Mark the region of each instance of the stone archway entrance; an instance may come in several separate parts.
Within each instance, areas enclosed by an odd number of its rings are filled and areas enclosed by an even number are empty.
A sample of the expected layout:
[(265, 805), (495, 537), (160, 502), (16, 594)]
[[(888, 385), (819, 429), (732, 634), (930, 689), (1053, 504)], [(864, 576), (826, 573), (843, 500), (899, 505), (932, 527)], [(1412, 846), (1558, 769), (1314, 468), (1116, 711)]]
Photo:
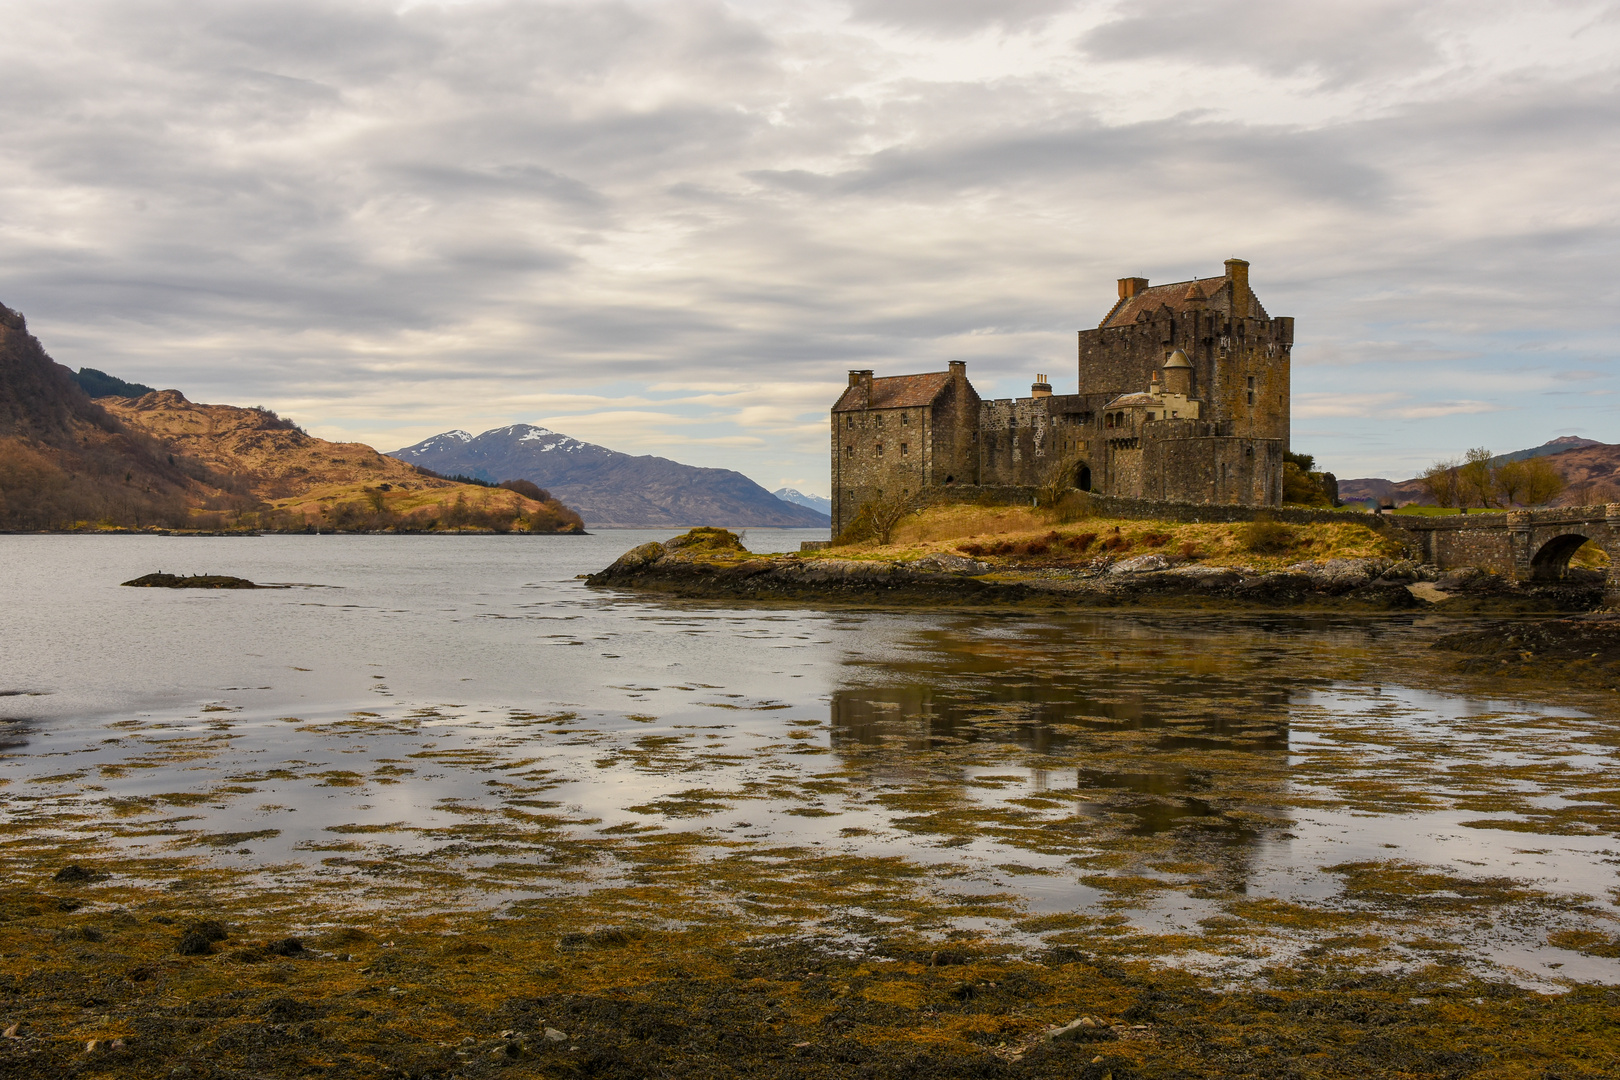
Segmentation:
[(1533, 580), (1550, 581), (1562, 580), (1567, 576), (1570, 559), (1590, 538), (1578, 533), (1567, 533), (1547, 539), (1531, 557), (1531, 576)]
[(1075, 469), (1074, 485), (1079, 491), (1088, 492), (1092, 491), (1092, 473), (1088, 464), (1082, 462)]

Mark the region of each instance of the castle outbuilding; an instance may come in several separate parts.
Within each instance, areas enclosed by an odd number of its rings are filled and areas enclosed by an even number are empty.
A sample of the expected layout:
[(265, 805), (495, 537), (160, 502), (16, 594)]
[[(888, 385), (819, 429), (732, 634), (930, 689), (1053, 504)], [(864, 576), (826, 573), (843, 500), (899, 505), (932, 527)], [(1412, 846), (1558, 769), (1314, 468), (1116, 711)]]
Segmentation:
[(1292, 318), (1269, 316), (1249, 286), (1247, 261), (1231, 259), (1223, 276), (1158, 286), (1136, 277), (1120, 279), (1118, 300), (1095, 329), (1078, 332), (1078, 391), (1057, 395), (1044, 375), (1038, 375), (1027, 398), (982, 401), (967, 378), (965, 363), (953, 361), (946, 372), (876, 378), (871, 370), (851, 371), (850, 383), (832, 410), (833, 527), (836, 534), (869, 501), (911, 497), (928, 489), (957, 485), (1036, 486), (1061, 469), (1072, 487), (1107, 495), (1175, 502), (1265, 506), (1281, 504), (1283, 465), (1289, 437)]

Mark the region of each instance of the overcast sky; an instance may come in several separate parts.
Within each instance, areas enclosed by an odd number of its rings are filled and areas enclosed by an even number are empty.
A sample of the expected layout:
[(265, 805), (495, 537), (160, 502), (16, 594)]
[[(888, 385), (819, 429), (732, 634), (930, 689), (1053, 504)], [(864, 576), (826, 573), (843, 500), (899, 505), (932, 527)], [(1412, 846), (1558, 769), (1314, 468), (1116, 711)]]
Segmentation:
[(1505, 452), (1569, 433), (1620, 443), (1620, 197), (1620, 3), (1298, 0), (800, 0), (403, 3), (0, 0), (0, 302), (23, 311), (56, 360), (186, 392), (195, 401), (270, 405), (319, 434), (393, 449), (445, 430), (533, 422), (621, 450), (739, 469), (765, 485), (828, 492), (826, 414), (852, 366), (898, 375), (962, 359), (984, 397), (1025, 395), (1035, 373), (1075, 390), (1075, 330), (1097, 325), (1127, 274), (1162, 282), (1219, 274), (1224, 258), (1243, 257), (1271, 314), (1296, 316), (1293, 443), (1342, 476), (1398, 476), (1475, 444)]

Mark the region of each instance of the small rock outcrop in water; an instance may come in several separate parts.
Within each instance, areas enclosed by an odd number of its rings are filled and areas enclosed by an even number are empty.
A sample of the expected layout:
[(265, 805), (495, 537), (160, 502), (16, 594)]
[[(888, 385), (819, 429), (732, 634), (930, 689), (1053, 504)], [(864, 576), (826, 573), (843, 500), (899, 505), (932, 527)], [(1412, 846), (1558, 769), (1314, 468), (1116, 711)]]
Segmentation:
[(271, 588), (275, 586), (262, 586), (243, 578), (225, 575), (174, 575), (159, 572), (145, 575), (120, 584), (127, 587), (214, 589), (248, 589)]
[(666, 542), (642, 544), (587, 580), (590, 584), (660, 592), (685, 597), (975, 605), (1010, 603), (1073, 607), (1162, 606), (1193, 607), (1315, 607), (1390, 611), (1444, 604), (1447, 611), (1587, 611), (1602, 602), (1601, 576), (1564, 583), (1518, 583), (1480, 572), (1443, 574), (1435, 567), (1389, 558), (1331, 559), (1268, 570), (1239, 566), (1213, 566), (1156, 554), (1118, 560), (1103, 556), (1086, 565), (1065, 567), (999, 566), (945, 552), (910, 559), (842, 558), (826, 554), (757, 555), (747, 552), (736, 535), (722, 529), (697, 529)]

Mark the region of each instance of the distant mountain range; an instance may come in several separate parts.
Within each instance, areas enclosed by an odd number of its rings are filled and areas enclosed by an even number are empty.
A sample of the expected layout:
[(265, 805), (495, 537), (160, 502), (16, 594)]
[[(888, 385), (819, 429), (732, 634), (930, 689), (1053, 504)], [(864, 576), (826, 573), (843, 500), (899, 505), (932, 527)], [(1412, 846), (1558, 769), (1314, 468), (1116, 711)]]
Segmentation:
[[(1620, 446), (1574, 436), (1563, 436), (1535, 447), (1499, 455), (1492, 459), (1496, 464), (1548, 455), (1569, 486), (1565, 495), (1556, 501), (1564, 503), (1583, 502), (1595, 497), (1609, 502), (1608, 493), (1620, 499)], [(1339, 498), (1344, 502), (1389, 498), (1399, 505), (1409, 503), (1428, 503), (1432, 501), (1418, 477), (1398, 482), (1380, 478), (1339, 480)]]
[(771, 493), (776, 497), (784, 501), (813, 509), (830, 517), (832, 502), (830, 498), (805, 494), (794, 489), (783, 487)]
[(533, 425), (517, 424), (473, 435), (456, 429), (393, 452), (389, 456), (448, 475), (460, 474), (494, 482), (523, 479), (541, 486), (580, 513), (588, 527), (688, 527), (706, 525), (742, 527), (830, 527), (830, 516), (820, 510), (779, 498), (737, 471), (690, 466), (657, 456), (632, 456)]

